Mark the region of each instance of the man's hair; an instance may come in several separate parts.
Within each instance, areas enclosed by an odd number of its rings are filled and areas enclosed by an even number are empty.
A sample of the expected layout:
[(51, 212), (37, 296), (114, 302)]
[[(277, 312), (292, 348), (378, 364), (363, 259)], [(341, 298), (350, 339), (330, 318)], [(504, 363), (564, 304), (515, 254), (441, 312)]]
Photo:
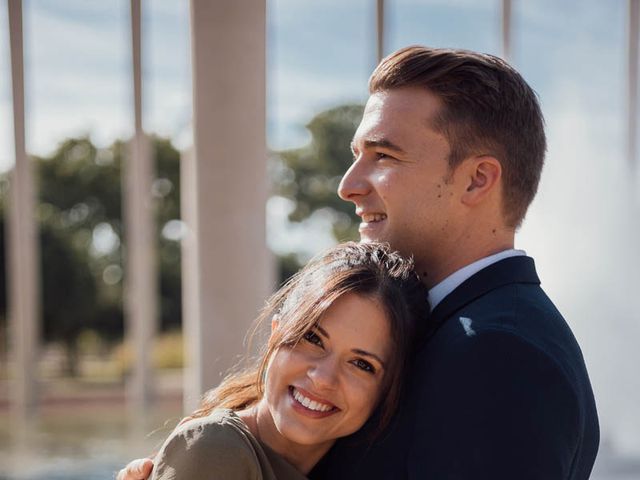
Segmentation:
[(543, 118), (536, 94), (516, 70), (504, 61), (491, 55), (462, 50), (429, 48), (420, 46), (411, 46), (399, 50), (384, 58), (374, 71), (369, 82), (369, 91), (373, 93), (405, 87), (424, 87), (437, 96), (444, 106), (431, 127), (444, 135), (450, 145), (449, 167), (451, 171), (471, 155), (491, 155), (500, 161), (503, 172), (503, 212), (507, 225), (516, 228), (521, 224), (526, 212), (536, 193), (544, 161), (546, 146)]

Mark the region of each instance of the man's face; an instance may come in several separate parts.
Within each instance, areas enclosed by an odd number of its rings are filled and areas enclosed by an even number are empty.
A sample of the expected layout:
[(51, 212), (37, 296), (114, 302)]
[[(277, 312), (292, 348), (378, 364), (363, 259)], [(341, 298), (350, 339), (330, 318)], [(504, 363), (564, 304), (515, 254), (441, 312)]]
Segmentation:
[(441, 101), (427, 90), (410, 87), (374, 93), (367, 102), (362, 120), (355, 134), (352, 144), (354, 162), (342, 179), (338, 192), (341, 198), (355, 203), (357, 215), (362, 219), (359, 229), (361, 241), (383, 241), (405, 254), (413, 254), (419, 267), (426, 270), (451, 241), (452, 227), (458, 215), (456, 184), (450, 179), (448, 163), (450, 148), (444, 136), (430, 127), (441, 106)]

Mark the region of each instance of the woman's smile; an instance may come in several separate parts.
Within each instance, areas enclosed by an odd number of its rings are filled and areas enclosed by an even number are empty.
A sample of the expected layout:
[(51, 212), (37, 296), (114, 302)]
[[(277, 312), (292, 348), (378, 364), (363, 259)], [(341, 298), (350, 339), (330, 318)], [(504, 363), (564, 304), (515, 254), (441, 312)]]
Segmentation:
[(295, 410), (303, 415), (313, 418), (324, 418), (340, 411), (338, 407), (298, 387), (290, 386), (289, 389), (289, 393), (292, 400), (292, 406)]
[(283, 346), (275, 353), (267, 371), (264, 396), (258, 408), (261, 413), (261, 428), (263, 433), (278, 439), (284, 452), (295, 445), (318, 446), (325, 449), (338, 438), (349, 435), (359, 429), (370, 415), (378, 401), (385, 370), (384, 366), (390, 354), (391, 344), (388, 319), (385, 311), (376, 299), (355, 294), (345, 294), (337, 299), (326, 311), (318, 323), (304, 334), (296, 344)]

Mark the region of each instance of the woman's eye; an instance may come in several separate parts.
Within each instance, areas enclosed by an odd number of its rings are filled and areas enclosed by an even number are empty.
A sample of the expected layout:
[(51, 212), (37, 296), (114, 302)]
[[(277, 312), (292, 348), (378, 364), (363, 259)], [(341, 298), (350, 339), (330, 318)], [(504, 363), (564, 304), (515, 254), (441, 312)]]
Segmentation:
[(322, 341), (320, 337), (313, 331), (309, 331), (304, 334), (303, 338), (310, 343), (322, 347)]
[(362, 370), (367, 372), (374, 373), (376, 372), (375, 367), (370, 363), (362, 359), (357, 359), (353, 361), (354, 365)]

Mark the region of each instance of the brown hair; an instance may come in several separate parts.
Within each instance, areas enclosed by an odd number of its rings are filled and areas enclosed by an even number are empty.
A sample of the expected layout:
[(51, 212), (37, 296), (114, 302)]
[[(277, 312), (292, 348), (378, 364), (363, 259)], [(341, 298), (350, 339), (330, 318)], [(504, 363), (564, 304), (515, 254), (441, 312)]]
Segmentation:
[(411, 46), (399, 50), (384, 58), (374, 71), (369, 82), (370, 93), (412, 86), (426, 88), (442, 101), (443, 107), (432, 127), (447, 138), (451, 149), (449, 164), (451, 172), (469, 155), (491, 155), (500, 161), (503, 171), (503, 212), (507, 225), (515, 228), (520, 225), (537, 190), (545, 156), (546, 144), (543, 118), (536, 94), (524, 80), (519, 73), (504, 61), (494, 56), (463, 50), (430, 48), (419, 46)]
[(387, 245), (371, 243), (366, 244), (350, 242), (335, 247), (312, 260), (269, 299), (257, 322), (269, 322), (277, 316), (279, 323), (260, 355), (248, 369), (227, 376), (219, 386), (206, 393), (200, 407), (191, 417), (207, 416), (214, 408), (227, 408), (240, 410), (254, 405), (262, 398), (267, 367), (271, 358), (280, 347), (295, 344), (320, 321), (323, 314), (338, 298), (349, 293), (361, 295), (374, 299), (385, 309), (390, 325), (392, 352), (385, 371), (380, 398), (380, 417), (379, 432), (387, 425), (397, 406), (401, 392), (416, 322), (425, 319), (427, 306), (426, 290), (413, 270), (413, 262), (390, 250)]

